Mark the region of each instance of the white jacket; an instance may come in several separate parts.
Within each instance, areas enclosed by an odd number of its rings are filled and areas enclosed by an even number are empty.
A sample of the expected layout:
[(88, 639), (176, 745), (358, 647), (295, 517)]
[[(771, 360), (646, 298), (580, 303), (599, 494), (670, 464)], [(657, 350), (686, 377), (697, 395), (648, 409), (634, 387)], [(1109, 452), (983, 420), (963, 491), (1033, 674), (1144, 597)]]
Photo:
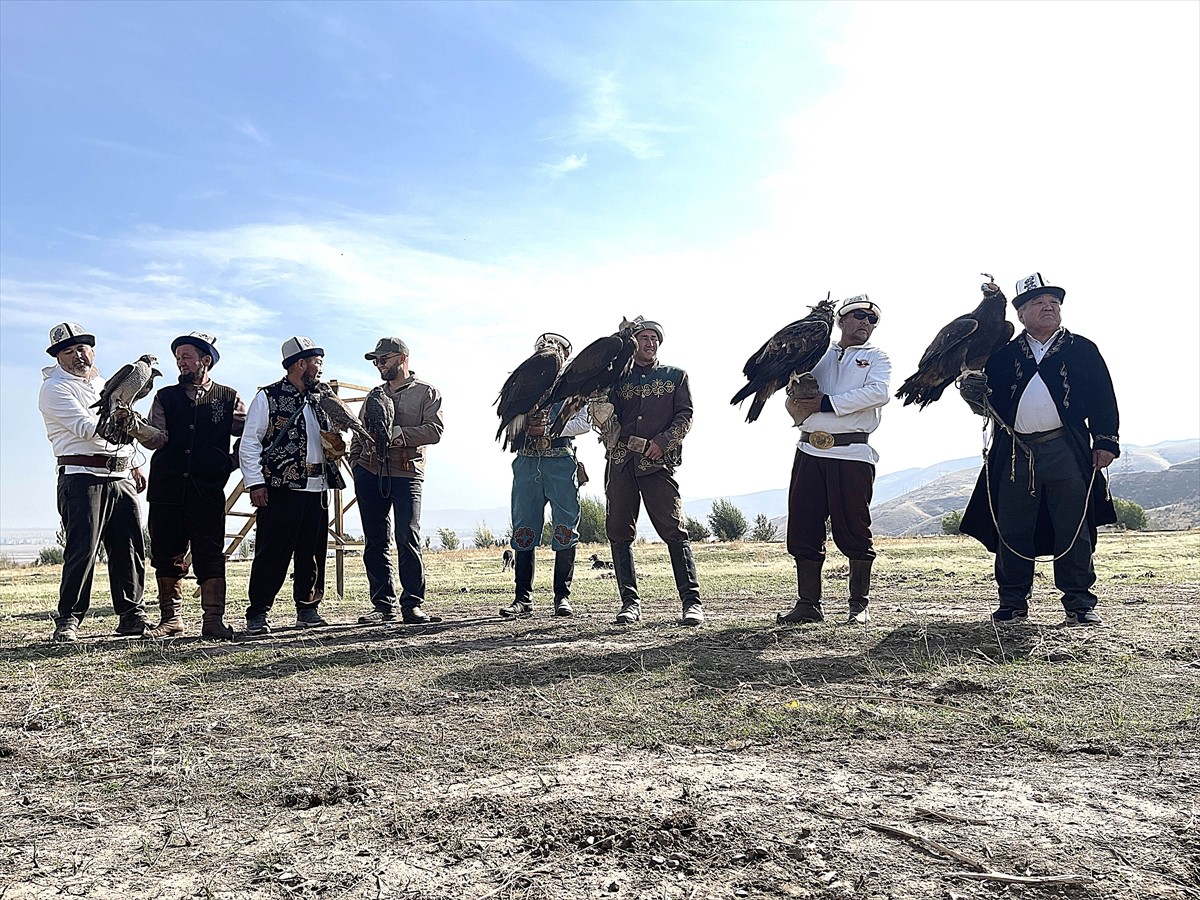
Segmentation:
[[(75, 376), (56, 364), (42, 369), (43, 382), (39, 392), (38, 405), (45, 421), (47, 436), (52, 445), (55, 457), (71, 455), (103, 455), (129, 458), (134, 454), (132, 445), (117, 446), (95, 436), (100, 413), (90, 407), (98, 401), (105, 381), (93, 367), (89, 376)], [(76, 466), (65, 466), (64, 474), (91, 474), (105, 477), (124, 478), (129, 476), (129, 469), (116, 473), (103, 468)]]
[[(842, 349), (835, 342), (812, 370), (823, 393), (828, 396), (833, 412), (817, 412), (809, 416), (800, 427), (804, 432), (823, 431), (833, 434), (856, 432), (874, 432), (881, 422), (881, 409), (890, 399), (891, 362), (885, 352), (869, 344)], [(879, 455), (867, 442), (819, 450), (804, 442), (798, 442), (798, 449), (813, 456), (877, 463)]]

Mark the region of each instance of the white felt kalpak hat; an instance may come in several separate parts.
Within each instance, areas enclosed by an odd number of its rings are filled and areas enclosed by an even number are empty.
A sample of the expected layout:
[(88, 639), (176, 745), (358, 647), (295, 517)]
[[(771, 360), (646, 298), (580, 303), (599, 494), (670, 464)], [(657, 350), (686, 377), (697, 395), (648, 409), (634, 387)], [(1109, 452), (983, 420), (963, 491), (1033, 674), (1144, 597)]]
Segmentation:
[(1056, 296), (1061, 304), (1065, 298), (1065, 290), (1060, 287), (1049, 285), (1041, 274), (1036, 272), (1016, 283), (1016, 294), (1011, 301), (1015, 309), (1020, 309), (1022, 305), (1034, 297), (1046, 293)]
[(845, 299), (841, 303), (836, 314), (838, 318), (857, 310), (865, 310), (874, 313), (881, 321), (882, 317), (880, 309), (874, 302), (870, 301), (868, 295), (864, 294)]

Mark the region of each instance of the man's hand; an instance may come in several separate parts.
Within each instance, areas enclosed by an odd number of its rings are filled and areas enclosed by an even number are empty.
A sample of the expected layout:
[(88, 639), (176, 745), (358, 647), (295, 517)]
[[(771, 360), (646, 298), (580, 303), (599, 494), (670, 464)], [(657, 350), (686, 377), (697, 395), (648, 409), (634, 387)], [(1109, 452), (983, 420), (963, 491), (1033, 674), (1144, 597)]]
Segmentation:
[(264, 486), (250, 489), (250, 498), (252, 505), (257, 508), (268, 506), (268, 489)]
[(1114, 454), (1106, 450), (1094, 449), (1092, 453), (1092, 460), (1094, 469), (1103, 469), (1108, 467), (1116, 458)]
[(131, 470), (131, 472), (136, 492), (141, 493), (145, 491), (147, 487), (147, 479), (139, 466)]
[(962, 398), (977, 415), (984, 416), (989, 416), (988, 404), (986, 398), (990, 392), (987, 383), (986, 376), (978, 372), (968, 372), (959, 379), (958, 385)]
[(664, 449), (657, 444), (654, 440), (650, 440), (646, 449), (643, 453), (644, 457), (652, 461), (659, 461), (664, 457), (665, 453)]
[(785, 407), (798, 428), (808, 417), (820, 410), (823, 394), (818, 396), (806, 399), (795, 396), (789, 396), (786, 401)]

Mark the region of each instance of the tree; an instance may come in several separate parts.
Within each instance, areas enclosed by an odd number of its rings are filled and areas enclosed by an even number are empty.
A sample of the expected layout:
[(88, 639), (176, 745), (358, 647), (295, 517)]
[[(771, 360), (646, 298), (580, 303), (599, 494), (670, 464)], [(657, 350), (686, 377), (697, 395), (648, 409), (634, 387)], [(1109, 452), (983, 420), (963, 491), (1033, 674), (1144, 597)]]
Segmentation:
[(489, 548), (493, 546), (495, 541), (495, 537), (485, 521), (480, 521), (476, 527), (473, 536), (473, 546), (477, 549)]
[(738, 541), (742, 539), (749, 527), (744, 515), (739, 508), (730, 501), (722, 498), (714, 501), (708, 519), (713, 532), (720, 541)]
[(764, 513), (759, 513), (755, 519), (754, 526), (750, 536), (750, 541), (767, 542), (778, 540), (779, 536), (778, 529), (768, 518)]
[(1145, 530), (1148, 526), (1148, 517), (1143, 507), (1133, 501), (1112, 497), (1117, 517), (1117, 524), (1128, 530)]
[(239, 545), (237, 553), (238, 558), (243, 560), (252, 559), (254, 551), (254, 538), (247, 536)]
[(956, 510), (949, 513), (944, 516), (941, 521), (941, 525), (943, 533), (949, 535), (955, 535), (960, 534), (960, 527), (963, 517), (961, 512)]
[(701, 521), (695, 518), (688, 516), (684, 516), (684, 527), (688, 534), (689, 541), (696, 542), (702, 542), (708, 539), (712, 533), (708, 527)]
[(584, 543), (603, 543), (607, 541), (605, 525), (606, 514), (604, 504), (594, 497), (581, 497), (580, 502), (579, 540)]
[(445, 550), (457, 550), (460, 545), (459, 539), (456, 533), (450, 528), (443, 527), (438, 529), (438, 534), (441, 545)]

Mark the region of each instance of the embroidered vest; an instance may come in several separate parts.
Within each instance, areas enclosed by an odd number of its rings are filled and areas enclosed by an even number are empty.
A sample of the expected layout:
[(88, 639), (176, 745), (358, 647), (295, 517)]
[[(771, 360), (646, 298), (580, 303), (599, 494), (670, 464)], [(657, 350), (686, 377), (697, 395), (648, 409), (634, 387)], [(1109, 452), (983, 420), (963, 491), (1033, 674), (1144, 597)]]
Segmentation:
[(154, 453), (151, 459), (147, 498), (149, 502), (177, 504), (184, 501), (186, 488), (189, 483), (204, 497), (223, 496), (226, 483), (234, 467), (230, 451), (237, 395), (233, 388), (215, 384), (194, 402), (183, 385), (170, 386), (158, 391), (157, 398), (165, 414), (168, 443)]
[[(305, 402), (312, 409), (321, 430), (331, 430), (330, 420), (317, 403), (308, 401), (314, 396), (310, 392), (302, 394), (285, 378), (262, 389), (268, 402), (268, 427), (262, 441), (263, 447), (261, 461), (264, 477), (268, 486), (301, 489), (307, 482), (307, 437), (306, 419), (302, 411)], [(346, 485), (336, 466), (322, 457), (322, 471), (330, 488), (341, 489)]]

